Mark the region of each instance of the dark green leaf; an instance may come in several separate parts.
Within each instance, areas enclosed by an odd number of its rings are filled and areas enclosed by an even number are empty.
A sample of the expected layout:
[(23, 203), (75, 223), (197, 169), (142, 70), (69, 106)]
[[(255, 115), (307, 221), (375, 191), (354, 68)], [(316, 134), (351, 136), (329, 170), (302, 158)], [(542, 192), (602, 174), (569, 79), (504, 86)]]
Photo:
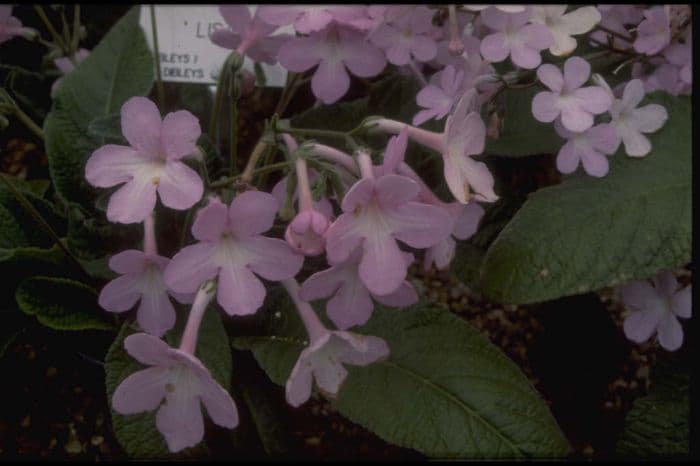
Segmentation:
[[(463, 321), (439, 308), (421, 304), (401, 310), (376, 309), (370, 322), (357, 331), (363, 334), (376, 335), (385, 339), (391, 348), (391, 359), (364, 367), (348, 366), (349, 374), (334, 404), (343, 415), (374, 432), (387, 441), (405, 447), (413, 448), (429, 456), (444, 458), (468, 458), (561, 457), (567, 454), (568, 445), (547, 407), (519, 368), (485, 338)], [(297, 331), (260, 337), (237, 338), (233, 343), (240, 348), (249, 348), (274, 382), (283, 385), (305, 344)]]
[(647, 278), (662, 269), (674, 268), (690, 261), (691, 243), (691, 165), (690, 100), (656, 92), (649, 100), (664, 106), (669, 111), (669, 120), (660, 131), (650, 136), (653, 151), (642, 159), (625, 156), (623, 147), (612, 157), (609, 175), (601, 179), (583, 175), (572, 176), (557, 186), (545, 188), (533, 193), (489, 248), (481, 272), (481, 290), (490, 298), (502, 302), (525, 304), (554, 299), (563, 296), (582, 293), (636, 279)]
[(87, 58), (70, 73), (65, 76), (55, 98), (53, 108), (45, 120), (44, 128), (50, 172), (57, 192), (64, 201), (82, 204), (86, 209), (92, 209), (91, 201), (94, 191), (84, 182), (84, 169), (86, 160), (96, 148), (104, 143), (103, 138), (89, 135), (88, 126), (96, 119), (109, 117), (119, 112), (122, 105), (129, 97), (148, 94), (153, 82), (153, 58), (139, 24), (140, 6), (131, 9), (104, 37)]
[(26, 278), (18, 287), (15, 294), (17, 303), (24, 312), (31, 315), (36, 315), (39, 322), (54, 329), (65, 330), (82, 330), (89, 329), (112, 330), (114, 327), (105, 311), (100, 308), (97, 302), (98, 295), (95, 290), (82, 283), (69, 279), (53, 277), (39, 277)]

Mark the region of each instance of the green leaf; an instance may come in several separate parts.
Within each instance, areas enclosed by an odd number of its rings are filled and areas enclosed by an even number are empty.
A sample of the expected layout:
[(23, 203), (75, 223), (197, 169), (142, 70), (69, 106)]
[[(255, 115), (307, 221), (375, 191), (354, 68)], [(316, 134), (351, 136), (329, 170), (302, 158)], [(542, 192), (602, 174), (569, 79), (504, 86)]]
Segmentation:
[(689, 422), (691, 417), (690, 408), (690, 376), (688, 370), (677, 367), (673, 368), (668, 367), (664, 368), (656, 366), (654, 370), (650, 394), (635, 401), (625, 420), (625, 426), (617, 442), (615, 453), (627, 458), (634, 457), (644, 458), (677, 455), (688, 455), (690, 432)]
[[(19, 247), (35, 246), (40, 247), (48, 247), (54, 242), (41, 227), (10, 190), (0, 184), (0, 248), (9, 249)], [(14, 180), (10, 180), (45, 221), (60, 235), (64, 234), (66, 229), (66, 221), (54, 208), (50, 203), (28, 190), (30, 186), (26, 181), (18, 183)]]
[[(465, 322), (440, 308), (429, 305), (419, 304), (399, 311), (376, 307), (371, 321), (360, 329), (358, 333), (380, 336), (386, 340), (391, 350), (391, 359), (364, 367), (346, 366), (349, 374), (334, 403), (340, 413), (391, 443), (415, 449), (431, 457), (462, 458), (562, 457), (568, 453), (568, 445), (546, 405), (519, 368), (485, 338)], [(284, 384), (304, 344), (297, 332), (259, 337), (237, 338), (234, 346), (250, 349), (274, 383)]]
[(19, 334), (24, 330), (27, 323), (25, 314), (14, 308), (9, 308), (5, 309), (0, 309), (0, 359), (4, 355), (8, 348)]
[(663, 129), (650, 136), (653, 151), (642, 159), (625, 156), (623, 147), (612, 157), (609, 175), (599, 179), (583, 174), (571, 177), (559, 185), (539, 190), (533, 193), (489, 248), (482, 267), (480, 281), (483, 293), (496, 301), (520, 304), (539, 302), (598, 289), (635, 279), (644, 279), (663, 269), (675, 268), (691, 261), (691, 165), (690, 98), (675, 98), (663, 93), (654, 93), (649, 100), (664, 106), (669, 111), (669, 119)]
[[(489, 155), (515, 157), (542, 154), (556, 154), (565, 141), (557, 135), (552, 124), (540, 122), (534, 119), (531, 108), (533, 97), (544, 89), (538, 86), (534, 86), (522, 89), (506, 89), (496, 98), (495, 109), (501, 120), (502, 125), (498, 139), (487, 137), (484, 153)], [(485, 122), (489, 123), (488, 116), (484, 114)]]
[[(129, 456), (136, 459), (177, 459), (200, 458), (208, 452), (204, 442), (175, 454), (170, 453), (162, 436), (156, 427), (155, 421), (156, 411), (126, 416), (117, 413), (110, 407), (114, 431), (118, 440)], [(210, 306), (205, 313), (200, 327), (196, 355), (210, 371), (215, 379), (225, 388), (229, 389), (231, 378), (231, 353), (227, 336), (220, 319), (217, 306)], [(110, 401), (115, 390), (124, 379), (133, 373), (145, 368), (124, 350), (123, 341), (130, 334), (142, 332), (134, 323), (126, 322), (111, 346), (105, 359), (107, 397)], [(179, 312), (176, 328), (167, 333), (165, 340), (173, 347), (177, 347), (186, 322), (187, 312)]]
[(96, 148), (104, 143), (103, 138), (89, 135), (88, 128), (93, 121), (119, 113), (122, 105), (129, 97), (148, 94), (153, 82), (153, 58), (139, 23), (139, 7), (135, 6), (129, 11), (104, 37), (87, 58), (70, 73), (64, 77), (55, 97), (52, 109), (44, 123), (45, 140), (51, 176), (57, 192), (65, 202), (79, 203), (87, 209), (92, 209), (91, 201), (94, 191), (84, 182), (84, 169), (86, 160)]
[(21, 282), (15, 293), (15, 298), (21, 310), (30, 315), (36, 315), (39, 322), (49, 327), (60, 330), (84, 330), (88, 329), (111, 330), (115, 328), (104, 311), (100, 308), (97, 302), (98, 295), (96, 291), (83, 283), (63, 278), (38, 276), (26, 279)]
[(88, 135), (96, 140), (101, 139), (109, 140), (110, 143), (120, 144), (124, 144), (125, 140), (121, 131), (121, 116), (119, 112), (104, 116), (99, 116), (90, 121), (87, 128)]

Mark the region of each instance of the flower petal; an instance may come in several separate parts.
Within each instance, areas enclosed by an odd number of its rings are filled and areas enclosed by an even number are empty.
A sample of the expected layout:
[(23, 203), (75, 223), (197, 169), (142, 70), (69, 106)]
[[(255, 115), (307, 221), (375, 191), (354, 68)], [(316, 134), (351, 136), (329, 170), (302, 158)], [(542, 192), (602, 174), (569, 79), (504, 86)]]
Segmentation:
[(363, 246), (363, 255), (359, 267), (359, 275), (363, 283), (372, 294), (379, 295), (384, 295), (394, 292), (402, 283), (406, 277), (407, 267), (401, 251), (391, 235), (381, 232), (372, 232), (373, 234), (366, 237)]
[(683, 318), (690, 318), (692, 313), (692, 284), (674, 294), (671, 300), (671, 311), (677, 316)]
[(408, 202), (385, 212), (385, 220), (391, 228), (395, 238), (415, 248), (428, 248), (449, 237), (454, 226), (454, 222), (451, 216), (442, 208), (432, 205), (415, 202)]
[(274, 222), (278, 206), (277, 202), (271, 194), (259, 191), (246, 191), (236, 196), (229, 207), (229, 218), (231, 229), (238, 238), (258, 235), (265, 232), (271, 228)]
[(285, 390), (287, 402), (293, 407), (297, 407), (306, 402), (311, 397), (312, 383), (312, 368), (307, 358), (307, 350), (303, 350), (286, 383)]
[(561, 110), (558, 104), (559, 100), (559, 96), (551, 92), (545, 92), (541, 92), (535, 95), (532, 102), (532, 114), (538, 121), (548, 123), (553, 122), (559, 115)]
[(313, 370), (313, 374), (319, 389), (327, 396), (333, 398), (338, 394), (340, 387), (347, 376), (347, 371), (339, 361), (331, 360), (322, 364), (314, 365)]
[(248, 28), (252, 20), (249, 8), (245, 5), (221, 5), (219, 8), (219, 12), (225, 21), (235, 33), (242, 35)]
[(226, 230), (227, 225), (228, 209), (226, 205), (221, 202), (217, 197), (211, 197), (207, 205), (198, 211), (192, 227), (192, 234), (197, 240), (204, 241), (217, 241)]
[(243, 244), (247, 251), (251, 253), (252, 258), (248, 263), (249, 268), (255, 273), (268, 280), (276, 281), (289, 279), (295, 276), (301, 268), (304, 260), (304, 256), (295, 252), (285, 241), (275, 238), (271, 238), (260, 236), (247, 238)]
[(98, 301), (99, 305), (104, 309), (111, 312), (124, 312), (131, 309), (141, 297), (141, 293), (138, 284), (138, 277), (131, 275), (122, 275), (106, 284), (101, 290)]
[(138, 361), (146, 365), (168, 367), (173, 364), (170, 354), (171, 349), (168, 344), (159, 338), (145, 333), (135, 333), (128, 336), (124, 339), (124, 347), (127, 352)]
[(668, 114), (666, 110), (663, 106), (656, 104), (650, 104), (643, 107), (638, 108), (631, 112), (628, 118), (628, 124), (637, 128), (640, 132), (649, 133), (659, 130), (665, 123), (668, 118)]
[(112, 195), (109, 201), (107, 211), (107, 217), (111, 222), (124, 223), (133, 223), (142, 222), (148, 217), (155, 207), (157, 185), (153, 183), (151, 178), (147, 176), (137, 176), (125, 184)]
[(338, 61), (334, 59), (324, 59), (319, 65), (312, 78), (311, 85), (314, 95), (325, 104), (331, 104), (337, 101), (346, 93), (350, 86), (350, 79), (348, 74), (342, 61)]
[(476, 233), (479, 223), (485, 212), (484, 208), (475, 201), (471, 201), (463, 208), (460, 214), (457, 218), (452, 234), (459, 240), (466, 240)]
[(107, 144), (94, 151), (88, 160), (85, 167), (85, 176), (87, 181), (92, 185), (98, 187), (111, 187), (129, 181), (144, 163), (150, 162), (133, 149), (126, 146)]
[(205, 407), (209, 416), (213, 422), (220, 426), (228, 428), (233, 428), (238, 425), (239, 419), (237, 408), (230, 394), (209, 375), (208, 377), (200, 376), (200, 380), (202, 387), (201, 400)]
[(357, 325), (362, 325), (368, 321), (374, 308), (369, 292), (359, 278), (355, 270), (351, 273), (346, 273), (341, 286), (337, 290), (332, 298), (327, 302), (326, 309), (328, 316), (338, 329), (344, 330)]
[(200, 285), (207, 280), (214, 278), (217, 274), (219, 268), (213, 260), (217, 247), (216, 243), (202, 242), (200, 243), (188, 246), (179, 251), (172, 259), (164, 271), (164, 280), (169, 289), (179, 293), (192, 293), (196, 292)]
[(123, 415), (128, 415), (155, 410), (160, 404), (161, 400), (165, 397), (166, 391), (165, 385), (168, 381), (168, 369), (163, 367), (151, 367), (146, 369), (135, 372), (124, 379), (116, 389), (112, 397), (112, 406), (115, 411)]
[(658, 339), (661, 346), (668, 351), (674, 351), (680, 348), (683, 342), (683, 330), (681, 325), (675, 315), (669, 312), (663, 318), (658, 325)]
[(326, 242), (326, 250), (329, 263), (336, 264), (345, 261), (350, 255), (360, 244), (364, 236), (359, 223), (354, 213), (344, 213), (337, 218), (329, 227), (325, 234)]
[(229, 315), (249, 315), (254, 313), (262, 306), (266, 293), (265, 288), (259, 279), (253, 274), (249, 268), (239, 264), (231, 263), (227, 263), (222, 265), (219, 275), (219, 283), (217, 295), (217, 301)]
[(175, 392), (167, 394), (166, 401), (159, 410), (156, 416), (156, 426), (163, 435), (171, 452), (177, 452), (185, 448), (194, 446), (202, 440), (204, 435), (204, 426), (199, 397), (186, 393), (180, 395), (180, 387), (176, 387)]
[(501, 32), (488, 35), (481, 41), (480, 50), (482, 56), (490, 62), (495, 63), (505, 60), (510, 55), (510, 50), (506, 44), (505, 35)]
[(149, 334), (160, 337), (174, 326), (176, 319), (176, 314), (167, 292), (164, 288), (160, 289), (149, 287), (144, 290), (141, 303), (137, 312), (137, 320), (140, 327)]
[[(409, 306), (418, 302), (418, 296), (416, 291), (409, 281), (404, 281), (396, 291), (387, 295), (381, 296), (375, 296), (375, 299), (383, 305), (394, 307), (404, 307)], [(339, 325), (338, 329), (342, 329)]]
[(176, 160), (170, 160), (166, 164), (158, 185), (158, 192), (164, 205), (173, 209), (180, 210), (188, 209), (198, 202), (201, 198), (204, 190), (202, 180), (196, 172), (183, 163)]
[(160, 135), (160, 144), (165, 154), (168, 158), (177, 160), (186, 156), (196, 154), (198, 151), (196, 144), (198, 139), (201, 135), (201, 130), (198, 119), (191, 113), (185, 110), (181, 110), (167, 114), (162, 123), (162, 127)]
[(637, 311), (632, 313), (624, 320), (623, 327), (624, 332), (627, 338), (637, 343), (642, 343), (648, 340), (652, 335), (656, 329), (664, 315), (662, 311), (658, 309), (651, 309), (649, 310)]
[(581, 87), (589, 78), (591, 68), (589, 63), (581, 57), (570, 57), (564, 64), (564, 80), (566, 89), (571, 92)]
[(120, 274), (134, 274), (141, 273), (147, 264), (147, 260), (145, 254), (141, 251), (132, 249), (123, 251), (111, 257), (109, 261), (109, 267), (116, 272)]
[(571, 141), (564, 144), (559, 151), (556, 160), (557, 169), (562, 173), (567, 174), (572, 173), (578, 168), (580, 157), (573, 141)]
[(155, 104), (150, 100), (144, 97), (137, 96), (131, 98), (125, 102), (121, 108), (121, 123), (122, 133), (132, 147), (140, 151), (146, 155), (154, 157), (160, 154), (161, 115)]
[(564, 79), (562, 74), (560, 70), (556, 66), (549, 64), (543, 64), (538, 68), (536, 73), (539, 80), (549, 88), (557, 93), (561, 91), (563, 87), (564, 83)]
[(309, 37), (296, 37), (282, 45), (280, 48), (278, 56), (279, 63), (288, 70), (294, 72), (302, 72), (307, 70), (318, 64), (321, 60), (325, 58), (321, 51), (322, 38), (315, 34)]
[(387, 357), (390, 353), (389, 348), (385, 341), (378, 337), (362, 335), (349, 332), (337, 331), (333, 335), (346, 341), (346, 349), (340, 358), (342, 362), (360, 366), (365, 366)]

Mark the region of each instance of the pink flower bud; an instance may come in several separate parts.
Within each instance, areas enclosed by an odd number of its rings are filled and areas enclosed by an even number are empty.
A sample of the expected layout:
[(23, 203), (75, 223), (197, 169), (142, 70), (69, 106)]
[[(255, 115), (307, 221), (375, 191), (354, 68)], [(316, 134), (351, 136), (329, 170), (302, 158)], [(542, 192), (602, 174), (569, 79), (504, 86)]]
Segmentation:
[(288, 226), (285, 233), (285, 238), (289, 245), (297, 251), (305, 255), (314, 256), (323, 253), (325, 246), (325, 242), (324, 235), (330, 223), (327, 217), (320, 212), (312, 209), (299, 212)]

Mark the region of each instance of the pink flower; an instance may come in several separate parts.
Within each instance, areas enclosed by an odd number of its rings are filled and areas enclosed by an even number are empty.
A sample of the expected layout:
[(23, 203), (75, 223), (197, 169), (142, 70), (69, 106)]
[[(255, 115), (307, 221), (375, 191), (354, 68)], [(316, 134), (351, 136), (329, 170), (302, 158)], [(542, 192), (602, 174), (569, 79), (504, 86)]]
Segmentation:
[(441, 205), (454, 219), (454, 226), (451, 236), (426, 251), (424, 262), (424, 269), (428, 270), (434, 261), (437, 269), (442, 270), (446, 269), (454, 258), (456, 246), (456, 240), (464, 240), (468, 239), (476, 233), (480, 221), (484, 214), (484, 209), (474, 201), (465, 205), (457, 202), (448, 204)]
[(425, 62), (433, 59), (437, 52), (437, 45), (432, 35), (434, 28), (432, 24), (433, 11), (423, 6), (418, 6), (408, 13), (401, 16), (392, 21), (381, 24), (372, 34), (370, 40), (385, 51), (388, 61), (397, 66), (407, 65), (413, 61)]
[(271, 25), (280, 26), (288, 25), (293, 23), (295, 29), (298, 33), (305, 34), (321, 31), (334, 21), (339, 23), (348, 25), (366, 18), (366, 7), (360, 6), (342, 6), (338, 5), (330, 6), (314, 6), (306, 5), (300, 6), (286, 5), (284, 6), (260, 6), (258, 12), (258, 16), (264, 21)]
[(464, 5), (465, 9), (475, 12), (480, 12), (489, 8), (495, 9), (501, 12), (506, 13), (520, 13), (524, 11), (526, 7), (523, 5), (474, 5), (470, 4), (468, 5)]
[(19, 19), (11, 15), (12, 11), (13, 5), (0, 5), (0, 44), (17, 36), (25, 36), (32, 35), (36, 33), (33, 29), (29, 28), (23, 27)]
[(564, 63), (564, 75), (555, 65), (545, 64), (538, 68), (537, 75), (540, 81), (554, 92), (541, 92), (535, 95), (532, 104), (532, 113), (537, 120), (543, 122), (552, 122), (560, 115), (564, 127), (570, 131), (577, 132), (582, 132), (593, 126), (593, 115), (607, 112), (612, 103), (610, 96), (605, 89), (595, 86), (581, 87), (588, 79), (590, 75), (590, 65), (580, 57), (571, 57)]
[(401, 122), (382, 118), (367, 123), (374, 124), (381, 130), (397, 134), (404, 128), (408, 128), (408, 134), (411, 139), (442, 154), (444, 166), (444, 176), (450, 190), (457, 200), (465, 205), (470, 199), (470, 187), (475, 191), (474, 198), (486, 202), (495, 202), (498, 198), (493, 189), (494, 180), (486, 165), (482, 162), (475, 161), (469, 156), (483, 153), (485, 142), (485, 126), (478, 112), (474, 109), (476, 93), (472, 90), (460, 98), (452, 115), (448, 116), (443, 133), (436, 133), (407, 125)]
[(671, 38), (670, 21), (668, 17), (664, 6), (657, 6), (643, 11), (645, 20), (641, 22), (637, 28), (637, 37), (633, 44), (634, 48), (637, 52), (649, 55), (653, 55), (664, 49), (670, 42)]
[(641, 107), (637, 107), (645, 95), (643, 83), (638, 79), (633, 79), (625, 86), (622, 99), (616, 99), (610, 109), (612, 119), (611, 124), (624, 144), (627, 154), (636, 157), (640, 157), (649, 153), (651, 149), (651, 142), (641, 133), (651, 133), (660, 129), (665, 123), (668, 117), (667, 111), (663, 106), (656, 104), (651, 104)]
[(246, 315), (254, 313), (262, 304), (266, 294), (265, 286), (255, 275), (274, 281), (291, 278), (301, 269), (303, 257), (293, 251), (285, 241), (260, 235), (272, 227), (278, 206), (276, 200), (267, 192), (247, 191), (237, 196), (228, 208), (216, 198), (211, 199), (207, 206), (199, 211), (192, 228), (192, 233), (199, 243), (185, 247), (175, 255), (165, 270), (164, 279), (169, 288), (179, 293), (193, 293), (204, 281), (218, 277), (217, 301), (229, 315)]
[[(362, 248), (356, 248), (346, 261), (330, 266), (330, 268), (312, 275), (303, 283), (299, 293), (302, 300), (307, 301), (331, 297), (326, 304), (326, 311), (328, 316), (338, 329), (344, 330), (367, 322), (371, 316), (374, 307), (372, 298), (385, 305), (400, 307), (408, 306), (417, 302), (418, 298), (416, 291), (408, 281), (404, 280), (396, 291), (382, 296), (372, 294), (363, 283), (359, 276), (358, 267), (362, 257)], [(402, 253), (407, 268), (414, 259), (411, 253)]]
[(161, 121), (160, 113), (154, 103), (143, 97), (132, 97), (121, 108), (121, 131), (131, 146), (107, 144), (97, 149), (86, 162), (85, 175), (88, 182), (94, 186), (106, 188), (126, 183), (110, 197), (106, 215), (110, 221), (124, 223), (142, 222), (153, 210), (156, 203), (156, 191), (166, 207), (181, 210), (188, 209), (201, 199), (203, 192), (203, 184), (198, 174), (181, 162), (182, 158), (199, 153), (196, 142), (202, 132), (197, 119), (189, 112), (184, 110), (170, 113)]
[(654, 333), (658, 333), (658, 340), (662, 347), (669, 351), (676, 351), (683, 343), (683, 330), (677, 318), (690, 318), (692, 313), (692, 284), (680, 290), (679, 285), (672, 272), (662, 272), (651, 279), (652, 285), (647, 281), (637, 281), (621, 286), (620, 291), (624, 303), (633, 312), (626, 317), (623, 326), (624, 331), (627, 338), (637, 343), (642, 343), (648, 340)]
[[(90, 53), (87, 49), (81, 48), (75, 52), (74, 56), (75, 64), (67, 57), (61, 57), (54, 59), (54, 64), (63, 75), (67, 74), (73, 70), (77, 64), (81, 63)], [(54, 95), (62, 78), (58, 78), (52, 85), (51, 90), (51, 95)]]
[(451, 230), (451, 219), (442, 209), (414, 201), (420, 190), (416, 182), (404, 176), (389, 173), (374, 179), (372, 166), (367, 153), (359, 153), (363, 177), (346, 194), (341, 205), (343, 212), (328, 229), (326, 235), (326, 247), (329, 263), (338, 264), (347, 260), (358, 246), (363, 251), (359, 266), (359, 276), (366, 288), (372, 293), (380, 296), (392, 293), (400, 287), (408, 274), (404, 256), (395, 241), (399, 240), (415, 248), (427, 248), (446, 238)]
[(580, 133), (574, 133), (567, 130), (557, 121), (554, 126), (559, 135), (568, 140), (562, 147), (557, 155), (556, 164), (559, 171), (566, 174), (574, 172), (580, 163), (588, 174), (595, 177), (603, 177), (608, 173), (609, 165), (606, 155), (613, 154), (619, 145), (620, 140), (613, 126), (609, 124), (600, 124)]
[(219, 11), (229, 27), (217, 29), (212, 33), (210, 38), (213, 43), (227, 49), (234, 49), (241, 55), (246, 55), (256, 62), (263, 62), (271, 65), (276, 63), (278, 50), (284, 41), (288, 40), (291, 36), (287, 34), (271, 35), (278, 27), (267, 24), (261, 20), (259, 10), (252, 18), (247, 5), (223, 5), (219, 7)]
[(556, 5), (542, 6), (538, 5), (533, 7), (533, 12), (532, 23), (541, 24), (548, 28), (554, 38), (554, 43), (548, 50), (555, 56), (563, 56), (573, 52), (577, 45), (576, 40), (571, 36), (583, 34), (591, 30), (601, 19), (601, 14), (595, 6), (589, 6), (576, 9), (566, 13), (567, 5)]
[(286, 399), (290, 405), (297, 407), (307, 401), (311, 394), (313, 379), (321, 392), (330, 397), (336, 397), (347, 375), (347, 371), (342, 364), (349, 364), (364, 366), (388, 357), (389, 349), (385, 341), (379, 337), (361, 335), (344, 331), (331, 331), (324, 327), (309, 304), (299, 298), (299, 285), (293, 280), (282, 282), (295, 303), (309, 335), (310, 343), (301, 353), (286, 383)]
[(352, 28), (331, 24), (328, 28), (318, 32), (313, 32), (307, 37), (296, 37), (287, 42), (279, 49), (279, 63), (291, 72), (302, 72), (318, 65), (311, 82), (312, 91), (316, 97), (326, 104), (330, 104), (340, 99), (348, 91), (350, 84), (350, 79), (346, 68), (355, 75), (362, 77), (371, 77), (380, 73), (386, 65), (386, 60), (383, 53), (373, 45), (366, 41), (362, 33)]
[(643, 16), (642, 11), (637, 5), (628, 5), (624, 4), (612, 5), (600, 5), (596, 6), (601, 14), (600, 25), (625, 37), (630, 38), (627, 40), (622, 39), (618, 36), (613, 36), (601, 30), (594, 31), (591, 35), (591, 37), (605, 44), (608, 43), (609, 38), (611, 38), (613, 47), (624, 50), (629, 49), (632, 45), (632, 36), (625, 26), (628, 25), (637, 25), (641, 21)]
[[(99, 297), (100, 306), (110, 312), (124, 312), (129, 310), (140, 300), (140, 304), (137, 313), (137, 320), (141, 328), (148, 333), (160, 337), (174, 326), (176, 318), (175, 311), (168, 295), (168, 291), (163, 280), (163, 271), (170, 261), (168, 258), (157, 255), (147, 254), (137, 250), (126, 250), (112, 257), (109, 262), (110, 268), (121, 275), (107, 284), (102, 290)], [(170, 294), (181, 302), (190, 302), (186, 297), (174, 293)]]
[(689, 28), (683, 43), (677, 42), (671, 45), (664, 50), (663, 54), (669, 63), (679, 68), (679, 80), (684, 84), (689, 86), (692, 85), (692, 29)]
[(439, 85), (430, 84), (419, 91), (416, 97), (417, 104), (425, 109), (418, 112), (414, 117), (412, 123), (414, 126), (419, 125), (430, 119), (434, 118), (438, 120), (446, 116), (452, 109), (464, 80), (464, 71), (457, 71), (453, 65), (447, 65), (442, 71), (436, 74), (439, 78)]
[[(204, 405), (211, 420), (222, 427), (233, 428), (238, 424), (238, 415), (236, 407), (229, 393), (215, 381), (208, 369), (194, 355), (182, 350), (171, 348), (159, 338), (143, 333), (128, 335), (124, 341), (124, 347), (128, 353), (140, 362), (151, 367), (135, 372), (124, 379), (114, 392), (112, 399), (112, 405), (115, 411), (123, 415), (128, 415), (157, 410), (156, 425), (159, 431), (163, 434), (171, 452), (176, 452), (195, 445), (203, 439), (204, 427), (200, 402)], [(164, 398), (166, 403), (160, 404)]]
[(482, 40), (480, 50), (484, 58), (492, 62), (499, 62), (505, 60), (509, 55), (514, 64), (523, 68), (530, 69), (536, 68), (541, 62), (540, 51), (551, 47), (554, 43), (553, 36), (547, 28), (540, 24), (527, 24), (533, 14), (530, 6), (525, 11), (518, 13), (505, 13), (494, 8), (489, 8), (483, 11), (480, 16), (482, 23), (497, 32), (488, 35)]

